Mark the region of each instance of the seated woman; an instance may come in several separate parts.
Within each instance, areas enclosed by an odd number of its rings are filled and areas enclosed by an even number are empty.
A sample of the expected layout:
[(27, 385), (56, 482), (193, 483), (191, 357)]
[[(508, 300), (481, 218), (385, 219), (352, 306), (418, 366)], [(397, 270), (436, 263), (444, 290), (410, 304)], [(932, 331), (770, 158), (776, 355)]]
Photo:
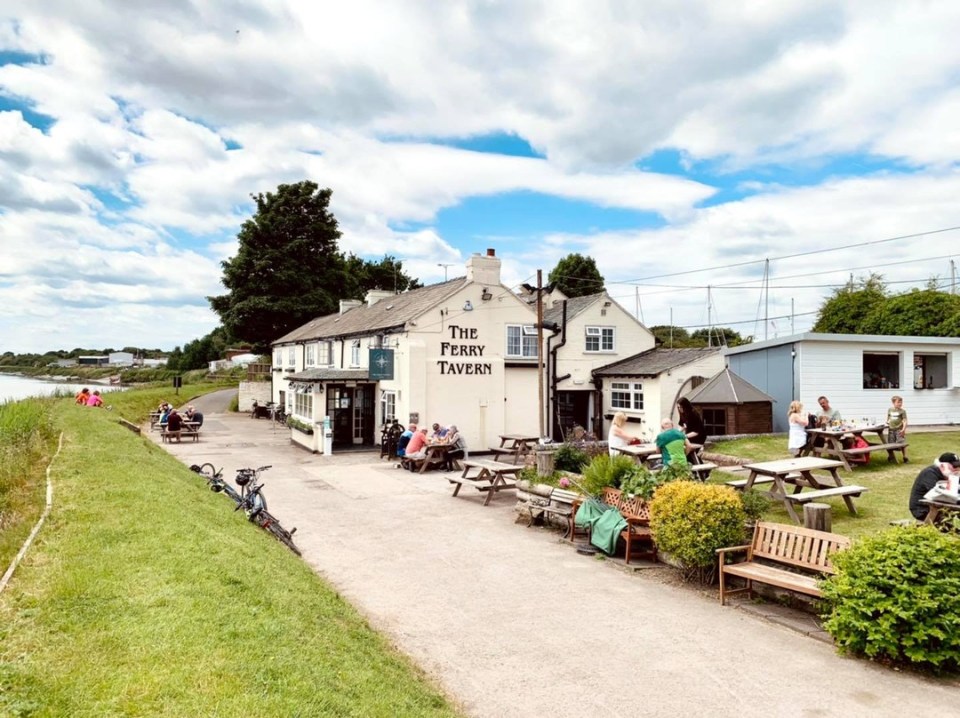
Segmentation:
[(627, 446), (634, 438), (623, 429), (627, 419), (625, 412), (617, 412), (613, 417), (608, 434), (608, 452), (611, 457), (619, 454), (618, 447)]
[(808, 424), (808, 420), (804, 413), (803, 404), (799, 401), (795, 400), (789, 405), (788, 412), (788, 449), (793, 456), (798, 457), (801, 451), (807, 444), (807, 438), (806, 429)]

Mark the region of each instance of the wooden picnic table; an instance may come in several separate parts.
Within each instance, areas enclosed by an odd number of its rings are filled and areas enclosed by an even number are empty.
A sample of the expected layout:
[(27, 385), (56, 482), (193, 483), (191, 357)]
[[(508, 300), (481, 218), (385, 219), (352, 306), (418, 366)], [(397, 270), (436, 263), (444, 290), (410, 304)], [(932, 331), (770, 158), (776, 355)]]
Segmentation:
[[(885, 443), (883, 434), (888, 425), (883, 424), (853, 425), (841, 426), (837, 428), (821, 428), (807, 429), (807, 435), (813, 439), (800, 451), (801, 455), (827, 456), (835, 458), (841, 462), (845, 470), (853, 470), (849, 459), (865, 454), (869, 457), (871, 451), (887, 451), (889, 460), (896, 462), (895, 451), (903, 451), (907, 446), (906, 442)], [(851, 443), (856, 437), (862, 437), (864, 433), (877, 435), (879, 441), (875, 442), (865, 439), (870, 446), (862, 448), (846, 448), (844, 442)]]
[[(465, 485), (470, 485), (487, 495), (482, 505), (488, 505), (493, 494), (503, 490), (516, 489), (515, 475), (524, 467), (485, 459), (472, 459), (462, 461), (464, 467), (462, 475), (458, 477), (446, 476), (449, 483), (456, 484), (453, 494), (454, 498), (458, 495), (460, 488)], [(475, 476), (469, 476), (470, 468), (480, 468), (479, 473)], [(507, 476), (511, 476), (511, 480), (507, 480)]]
[(191, 439), (196, 443), (199, 439), (201, 423), (193, 421), (182, 421), (181, 430), (178, 437), (175, 432), (168, 432), (166, 422), (159, 424), (161, 431), (161, 437), (162, 441), (167, 442), (174, 437), (181, 441), (183, 437)]
[(645, 443), (641, 444), (632, 444), (624, 446), (614, 447), (614, 449), (622, 454), (633, 457), (638, 463), (642, 464), (661, 455), (661, 450), (654, 443)]
[(920, 503), (928, 506), (929, 510), (927, 515), (924, 520), (924, 523), (934, 525), (940, 517), (941, 513), (960, 512), (960, 504), (934, 499), (921, 499)]
[[(856, 515), (853, 498), (868, 490), (865, 486), (844, 485), (837, 471), (843, 465), (840, 461), (815, 457), (800, 457), (795, 458), (747, 464), (742, 467), (750, 471), (749, 479), (727, 482), (727, 484), (735, 488), (748, 491), (758, 484), (772, 484), (772, 488), (767, 492), (771, 499), (781, 502), (792, 519), (798, 523), (803, 523), (793, 506), (834, 496), (841, 496), (851, 514)], [(813, 471), (826, 471), (828, 476), (814, 475)], [(811, 488), (813, 491), (803, 492), (803, 488)], [(792, 487), (792, 493), (788, 493), (788, 487)]]
[[(439, 466), (445, 467), (447, 462), (447, 454), (456, 447), (452, 444), (441, 442), (428, 442), (424, 448), (426, 456), (421, 462), (418, 473), (423, 473), (429, 469)], [(460, 463), (455, 459), (453, 463), (455, 470), (460, 470)]]
[(513, 462), (518, 465), (522, 457), (532, 452), (539, 440), (540, 437), (521, 434), (504, 434), (500, 436), (500, 443), (499, 447), (491, 447), (495, 460), (499, 460), (501, 454), (513, 456)]

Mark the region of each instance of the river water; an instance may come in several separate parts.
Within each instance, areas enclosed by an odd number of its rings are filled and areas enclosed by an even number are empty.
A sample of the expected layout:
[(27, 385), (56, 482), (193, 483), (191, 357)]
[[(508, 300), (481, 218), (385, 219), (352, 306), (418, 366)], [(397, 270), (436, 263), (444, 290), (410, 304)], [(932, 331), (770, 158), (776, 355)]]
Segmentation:
[(0, 403), (36, 396), (48, 396), (57, 393), (66, 394), (72, 396), (85, 386), (91, 389), (98, 389), (102, 393), (120, 388), (91, 383), (92, 384), (79, 384), (55, 381), (45, 381), (29, 377), (16, 376), (0, 373)]

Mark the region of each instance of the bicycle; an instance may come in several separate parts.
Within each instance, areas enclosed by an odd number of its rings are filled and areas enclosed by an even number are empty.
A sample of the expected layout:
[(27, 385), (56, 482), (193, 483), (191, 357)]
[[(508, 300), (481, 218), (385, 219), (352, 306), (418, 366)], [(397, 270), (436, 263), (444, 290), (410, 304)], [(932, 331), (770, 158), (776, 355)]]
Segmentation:
[(211, 463), (205, 463), (201, 465), (191, 465), (191, 469), (206, 479), (210, 489), (216, 493), (224, 493), (232, 499), (236, 504), (240, 504), (243, 499), (242, 495), (235, 490), (231, 485), (222, 478), (222, 469), (218, 470)]
[(243, 495), (235, 510), (243, 509), (248, 519), (270, 533), (294, 552), (298, 556), (302, 555), (300, 549), (294, 544), (292, 537), (297, 528), (287, 531), (280, 523), (267, 509), (267, 504), (262, 492), (263, 484), (256, 482), (262, 472), (271, 468), (271, 466), (265, 466), (255, 469), (238, 469), (236, 481), (241, 487)]

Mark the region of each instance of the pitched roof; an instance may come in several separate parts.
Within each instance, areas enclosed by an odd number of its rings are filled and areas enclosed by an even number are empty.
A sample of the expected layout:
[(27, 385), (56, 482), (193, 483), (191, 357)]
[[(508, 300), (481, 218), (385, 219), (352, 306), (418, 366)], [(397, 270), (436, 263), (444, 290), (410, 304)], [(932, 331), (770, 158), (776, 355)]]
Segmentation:
[[(567, 320), (568, 322), (591, 306), (597, 301), (607, 294), (604, 292), (595, 294), (567, 299)], [(543, 317), (544, 323), (551, 323), (560, 324), (563, 317), (563, 300), (557, 302), (548, 309), (544, 310)]]
[(732, 372), (729, 368), (725, 369), (686, 395), (687, 399), (696, 404), (738, 404), (758, 402), (775, 402), (773, 398)]
[(466, 286), (468, 281), (464, 276), (447, 281), (408, 291), (389, 298), (382, 299), (371, 306), (365, 304), (347, 311), (342, 314), (337, 313), (315, 318), (280, 338), (273, 341), (271, 345), (371, 334), (401, 328), (408, 322)]
[(670, 349), (654, 348), (608, 365), (595, 369), (592, 374), (599, 376), (630, 376), (653, 377), (673, 368), (710, 356), (719, 352), (719, 348), (686, 348)]

